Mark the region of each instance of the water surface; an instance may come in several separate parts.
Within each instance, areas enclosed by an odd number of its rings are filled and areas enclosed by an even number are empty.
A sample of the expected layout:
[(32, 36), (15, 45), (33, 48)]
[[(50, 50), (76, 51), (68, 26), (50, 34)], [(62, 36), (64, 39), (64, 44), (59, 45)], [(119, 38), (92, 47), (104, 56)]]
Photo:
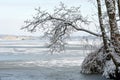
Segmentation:
[(66, 47), (66, 49), (64, 52), (60, 53), (51, 54), (49, 51), (49, 49), (43, 44), (47, 44), (44, 41), (40, 40), (23, 40), (19, 41), (0, 41), (0, 80), (107, 80), (99, 74), (86, 75), (80, 73), (80, 68), (81, 64), (85, 57), (89, 52), (93, 51), (93, 48), (90, 48), (90, 47), (86, 49), (86, 48), (81, 47), (81, 43), (79, 44), (75, 44), (77, 43), (69, 42), (72, 44), (68, 44)]

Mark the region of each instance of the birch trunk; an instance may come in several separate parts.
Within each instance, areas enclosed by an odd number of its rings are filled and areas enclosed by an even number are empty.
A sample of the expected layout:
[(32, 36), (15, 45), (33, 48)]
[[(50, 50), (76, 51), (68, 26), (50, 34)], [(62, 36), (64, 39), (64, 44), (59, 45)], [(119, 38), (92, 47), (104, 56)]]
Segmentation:
[[(113, 56), (117, 54), (118, 57), (120, 57), (120, 51), (119, 44), (119, 40), (116, 40), (120, 37), (115, 35), (119, 35), (119, 32), (116, 20), (116, 15), (115, 11), (116, 13), (115, 8), (115, 0), (105, 0), (107, 11), (109, 19), (110, 31), (111, 35), (110, 33), (111, 39), (111, 44), (113, 45), (114, 49), (115, 52), (112, 52), (111, 50), (110, 55), (112, 59), (112, 60), (114, 63), (116, 67), (115, 74), (115, 79), (118, 80), (119, 80), (120, 73), (119, 72), (119, 68), (118, 67), (120, 66), (119, 63), (120, 63), (118, 59), (117, 61), (117, 58)], [(110, 75), (113, 77), (114, 77), (114, 75)]]
[(120, 54), (120, 52), (119, 48), (120, 50), (119, 45), (119, 41), (117, 40), (118, 38), (119, 37), (115, 35), (119, 35), (119, 32), (116, 20), (116, 15), (115, 11), (116, 13), (115, 8), (115, 0), (105, 0), (107, 11), (109, 19), (110, 28), (111, 30), (110, 29), (111, 35), (111, 39), (112, 45), (113, 45), (116, 52)]
[(102, 11), (101, 7), (101, 3), (100, 0), (97, 0), (98, 11), (98, 15), (100, 27), (102, 33), (102, 37), (104, 45), (105, 53), (107, 53), (109, 49), (108, 50), (109, 45), (108, 47), (107, 36), (105, 30), (105, 28), (103, 24)]
[(118, 6), (118, 10), (119, 20), (120, 18), (120, 0), (117, 1)]

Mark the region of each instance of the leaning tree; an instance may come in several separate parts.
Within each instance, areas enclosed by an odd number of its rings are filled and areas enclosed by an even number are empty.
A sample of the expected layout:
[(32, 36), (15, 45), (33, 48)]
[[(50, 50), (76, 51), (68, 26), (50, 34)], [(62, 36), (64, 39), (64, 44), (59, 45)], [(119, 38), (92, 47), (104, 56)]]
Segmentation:
[[(117, 80), (119, 79), (119, 75), (120, 57), (120, 51), (119, 40), (120, 42), (119, 36), (120, 38), (119, 31), (117, 22), (118, 20), (119, 22), (119, 18), (117, 21), (116, 17), (116, 3), (118, 6), (118, 15), (120, 12), (120, 0), (111, 0), (103, 0), (105, 4), (106, 8), (107, 15), (106, 16), (108, 19), (108, 26), (105, 26), (102, 9), (101, 6), (101, 0), (96, 0), (98, 8), (97, 9), (98, 11), (99, 27), (101, 31), (101, 34), (96, 33), (86, 29), (85, 28), (83, 25), (88, 25), (90, 24), (90, 20), (89, 22), (86, 17), (83, 17), (80, 11), (80, 7), (71, 7), (69, 8), (62, 3), (60, 3), (59, 7), (55, 8), (53, 12), (51, 13), (41, 10), (40, 8), (36, 9), (39, 12), (32, 18), (34, 19), (25, 21), (26, 25), (21, 29), (26, 29), (31, 32), (33, 32), (39, 29), (41, 29), (44, 31), (44, 35), (49, 38), (50, 42), (49, 46), (51, 51), (60, 51), (64, 49), (65, 42), (67, 38), (70, 34), (71, 33), (75, 31), (83, 31), (95, 36), (100, 37), (103, 39), (103, 46), (98, 50), (92, 53), (83, 61), (82, 70), (81, 72), (88, 73), (102, 73), (106, 75), (111, 78), (116, 78)], [(110, 29), (110, 31), (108, 32), (106, 31), (106, 27)], [(114, 66), (112, 68), (112, 70), (110, 66)], [(111, 69), (112, 71), (112, 72), (110, 71)]]
[(39, 29), (42, 29), (44, 31), (44, 35), (49, 38), (50, 42), (49, 48), (50, 46), (51, 50), (56, 51), (60, 51), (64, 49), (64, 47), (65, 41), (70, 34), (71, 33), (75, 31), (83, 31), (99, 37), (101, 36), (101, 35), (91, 31), (87, 30), (83, 25), (89, 25), (90, 21), (87, 20), (87, 17), (83, 17), (80, 11), (80, 7), (71, 7), (69, 8), (62, 3), (60, 3), (59, 7), (55, 8), (53, 12), (54, 13), (50, 13), (46, 11), (42, 11), (40, 8), (36, 9), (39, 12), (35, 15), (37, 16), (34, 16), (32, 20), (28, 20), (24, 22), (27, 24), (23, 27), (22, 28), (22, 29), (26, 29), (31, 32), (33, 32)]

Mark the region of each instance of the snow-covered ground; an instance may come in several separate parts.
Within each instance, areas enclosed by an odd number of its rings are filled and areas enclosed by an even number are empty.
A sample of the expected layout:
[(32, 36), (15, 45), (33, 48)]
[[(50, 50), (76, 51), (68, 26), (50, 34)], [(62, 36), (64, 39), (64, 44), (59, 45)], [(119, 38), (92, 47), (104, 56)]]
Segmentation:
[(82, 50), (83, 48), (78, 44), (72, 44), (76, 42), (70, 42), (65, 51), (61, 53), (59, 53), (51, 54), (48, 50), (43, 44), (44, 43), (38, 40), (36, 41), (32, 40), (34, 41), (0, 41), (0, 80), (106, 80), (105, 78), (98, 74), (87, 75), (83, 74), (80, 73), (80, 66), (83, 60), (87, 54), (88, 53), (91, 51), (93, 51), (92, 47), (88, 50)]

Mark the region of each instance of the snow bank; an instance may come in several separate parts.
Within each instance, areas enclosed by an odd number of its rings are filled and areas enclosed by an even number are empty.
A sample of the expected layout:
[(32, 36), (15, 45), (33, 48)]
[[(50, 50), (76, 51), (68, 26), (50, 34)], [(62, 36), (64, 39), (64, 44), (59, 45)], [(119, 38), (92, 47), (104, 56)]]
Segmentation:
[[(81, 66), (81, 73), (89, 74), (94, 73), (102, 73), (104, 77), (105, 76), (107, 78), (116, 80), (120, 80), (120, 69), (118, 66), (118, 71), (116, 74), (116, 67), (112, 59), (111, 57), (111, 59), (107, 59), (106, 55), (103, 53), (103, 49), (99, 50), (98, 50), (89, 54), (84, 60)], [(112, 50), (112, 53), (111, 53), (113, 57), (117, 60), (118, 63), (120, 63), (120, 59), (118, 55), (116, 54), (114, 50)]]
[(88, 73), (86, 74), (95, 73), (102, 73), (103, 71), (104, 62), (103, 64), (104, 61), (103, 60), (104, 56), (103, 55), (103, 49), (99, 50), (101, 51), (97, 50), (89, 54), (84, 60), (81, 66), (81, 73)]
[(103, 76), (107, 77), (105, 78), (110, 78), (110, 73), (114, 78), (115, 76), (115, 70), (116, 68), (112, 60), (108, 61), (107, 60), (104, 68)]

